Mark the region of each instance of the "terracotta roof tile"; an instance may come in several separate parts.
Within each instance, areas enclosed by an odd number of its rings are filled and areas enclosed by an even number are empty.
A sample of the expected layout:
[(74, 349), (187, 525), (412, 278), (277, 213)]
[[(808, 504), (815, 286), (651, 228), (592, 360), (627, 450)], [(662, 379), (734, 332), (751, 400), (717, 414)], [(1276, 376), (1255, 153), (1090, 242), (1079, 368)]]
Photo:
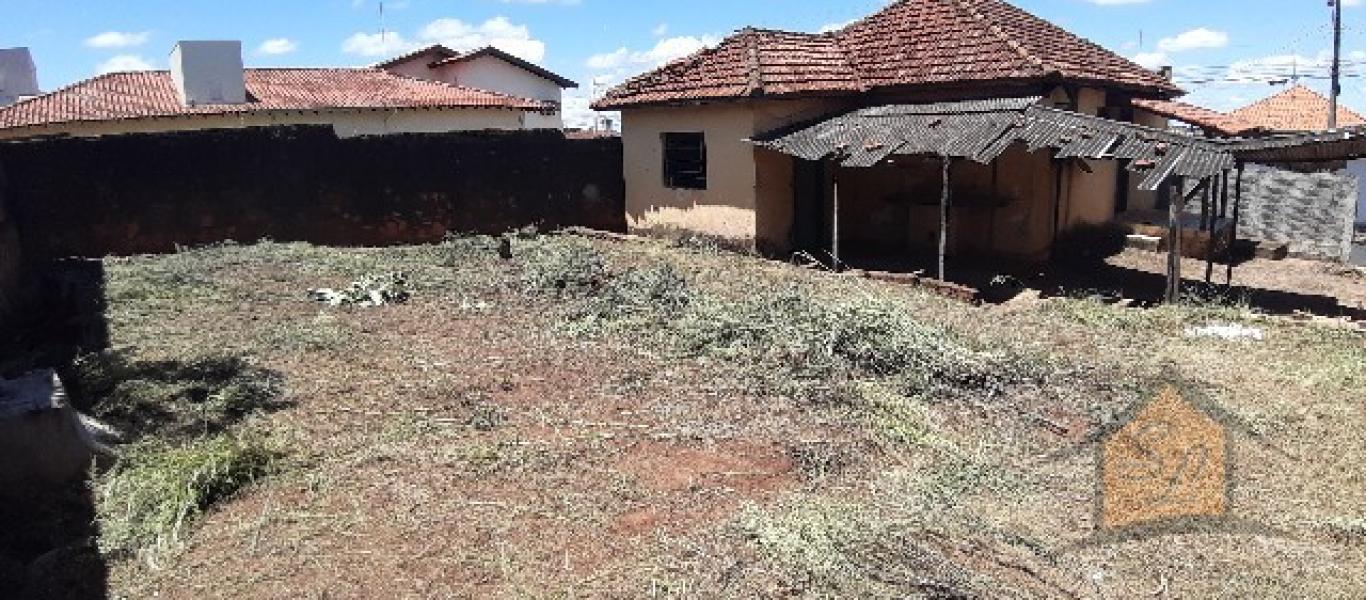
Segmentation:
[(1161, 116), (1178, 120), (1224, 136), (1238, 136), (1264, 130), (1265, 128), (1236, 116), (1177, 101), (1144, 99), (1135, 99), (1131, 101), (1133, 106)]
[(1000, 0), (900, 0), (876, 14), (836, 32), (817, 34), (745, 29), (713, 47), (630, 80), (608, 92), (595, 106), (605, 109), (689, 100), (827, 93), (857, 93), (877, 88), (1002, 80), (1059, 79), (1104, 82), (1161, 96), (1177, 95), (1181, 91), (1158, 74)]
[(54, 92), (0, 109), (0, 129), (73, 122), (103, 121), (173, 116), (229, 114), (287, 110), (457, 108), (490, 108), (536, 110), (549, 108), (545, 103), (477, 89), (402, 77), (377, 69), (246, 69), (245, 76), (249, 102), (239, 105), (202, 105), (190, 107), (183, 106), (168, 71), (111, 73), (81, 82)]
[[(1232, 112), (1231, 115), (1272, 131), (1319, 131), (1327, 129), (1329, 110), (1329, 98), (1301, 85), (1296, 85), (1289, 89), (1246, 107)], [(1366, 118), (1350, 109), (1340, 105), (1338, 109), (1338, 127), (1366, 125)]]

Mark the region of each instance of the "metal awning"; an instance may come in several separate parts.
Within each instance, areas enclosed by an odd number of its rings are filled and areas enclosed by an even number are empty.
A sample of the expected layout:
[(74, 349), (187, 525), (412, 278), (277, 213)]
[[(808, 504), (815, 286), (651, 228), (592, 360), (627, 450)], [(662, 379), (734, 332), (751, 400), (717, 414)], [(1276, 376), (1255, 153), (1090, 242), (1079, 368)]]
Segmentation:
[(881, 106), (854, 111), (794, 130), (789, 128), (757, 136), (750, 141), (756, 145), (808, 160), (836, 160), (846, 167), (867, 168), (895, 155), (917, 155), (964, 159), (990, 164), (1014, 144), (1023, 144), (1031, 152), (1049, 148), (1056, 158), (1128, 160), (1128, 170), (1147, 174), (1138, 189), (1156, 190), (1175, 177), (1205, 179), (1236, 167), (1233, 145), (1039, 105), (1040, 96), (918, 104)]
[(1322, 132), (1288, 134), (1259, 139), (1239, 140), (1232, 142), (1233, 150), (1238, 159), (1246, 162), (1275, 163), (1297, 162), (1301, 163), (1346, 161), (1366, 157), (1366, 126)]

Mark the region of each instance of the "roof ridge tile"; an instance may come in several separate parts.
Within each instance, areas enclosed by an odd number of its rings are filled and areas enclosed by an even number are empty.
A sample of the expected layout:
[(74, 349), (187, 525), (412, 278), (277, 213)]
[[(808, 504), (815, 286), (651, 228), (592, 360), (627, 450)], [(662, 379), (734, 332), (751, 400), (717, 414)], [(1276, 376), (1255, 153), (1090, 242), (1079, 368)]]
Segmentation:
[(956, 5), (970, 16), (986, 27), (986, 29), (1018, 54), (1025, 60), (1033, 64), (1046, 74), (1050, 72), (1044, 60), (1034, 55), (1022, 44), (1008, 35), (1000, 25), (979, 11), (975, 4), (970, 4), (970, 0), (947, 0)]

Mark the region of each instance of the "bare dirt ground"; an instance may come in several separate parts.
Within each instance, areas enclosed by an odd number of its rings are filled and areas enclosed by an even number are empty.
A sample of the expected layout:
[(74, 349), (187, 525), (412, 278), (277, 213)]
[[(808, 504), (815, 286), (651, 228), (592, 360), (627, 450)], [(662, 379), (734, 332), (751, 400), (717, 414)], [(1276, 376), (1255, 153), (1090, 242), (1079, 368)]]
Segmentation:
[[(1278, 292), (1289, 296), (1318, 297), (1335, 301), (1338, 306), (1349, 308), (1366, 308), (1366, 286), (1362, 285), (1363, 275), (1354, 271), (1350, 265), (1300, 259), (1271, 260), (1267, 259), (1254, 259), (1235, 266), (1233, 285), (1265, 295)], [(1112, 265), (1158, 276), (1165, 274), (1167, 255), (1137, 250), (1128, 250), (1106, 262)], [(1194, 259), (1185, 259), (1182, 264), (1183, 276), (1192, 280), (1203, 281), (1207, 263)], [(1213, 281), (1218, 284), (1226, 283), (1227, 265), (1215, 264)]]
[[(253, 417), (240, 426), (265, 433), (286, 450), (279, 470), (215, 506), (197, 525), (184, 548), (154, 562), (130, 556), (113, 562), (110, 596), (178, 598), (952, 597), (1129, 598), (1366, 596), (1366, 395), (1366, 338), (1352, 331), (1270, 319), (1236, 307), (1128, 309), (1066, 298), (976, 308), (898, 286), (818, 273), (762, 260), (665, 244), (591, 241), (611, 272), (667, 264), (706, 297), (745, 302), (800, 285), (815, 302), (862, 298), (954, 336), (981, 354), (1007, 349), (1020, 363), (1066, 374), (989, 395), (909, 392), (899, 378), (842, 375), (838, 394), (808, 381), (793, 393), (791, 372), (728, 346), (726, 352), (682, 353), (668, 344), (696, 325), (681, 320), (665, 333), (649, 319), (585, 333), (579, 298), (526, 291), (523, 244), (510, 262), (477, 243), (378, 250), (340, 250), (276, 244), (210, 249), (172, 256), (106, 261), (112, 343), (149, 361), (228, 352), (285, 375), (288, 407)], [(1095, 435), (1152, 394), (1166, 377), (1195, 385), (1235, 416), (1230, 528), (1190, 529), (1126, 541), (1097, 542)], [(306, 291), (381, 271), (406, 271), (414, 287), (410, 303), (370, 309), (322, 307)], [(1238, 280), (1361, 302), (1366, 282), (1283, 263), (1240, 268)], [(1236, 321), (1265, 331), (1261, 342), (1186, 337), (1187, 326)], [(1146, 257), (1125, 255), (1125, 266), (1148, 270)]]

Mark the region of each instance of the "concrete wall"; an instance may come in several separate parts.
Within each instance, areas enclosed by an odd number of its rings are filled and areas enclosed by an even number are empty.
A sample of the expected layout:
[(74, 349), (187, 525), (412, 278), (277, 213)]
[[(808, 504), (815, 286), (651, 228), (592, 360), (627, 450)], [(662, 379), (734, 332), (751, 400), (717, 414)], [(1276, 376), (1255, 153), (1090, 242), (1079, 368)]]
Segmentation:
[[(744, 141), (754, 131), (754, 114), (749, 107), (735, 104), (687, 108), (650, 108), (624, 111), (623, 116), (624, 177), (626, 184), (626, 213), (628, 226), (632, 231), (682, 229), (738, 241), (752, 241), (756, 231), (756, 173), (753, 147)], [(664, 183), (662, 135), (667, 132), (702, 132), (707, 146), (707, 190), (669, 189)]]
[(1244, 175), (1242, 214), (1238, 232), (1239, 238), (1261, 240), (1288, 244), (1292, 253), (1303, 256), (1333, 260), (1347, 260), (1351, 251), (1352, 227), (1361, 184), (1350, 170), (1318, 172), (1300, 172), (1258, 165), (1249, 165)]
[(8, 168), (11, 213), (21, 232), (25, 259), (165, 252), (177, 247), (229, 240), (249, 242), (264, 238), (347, 246), (437, 242), (449, 231), (498, 233), (533, 223), (551, 227), (578, 225), (609, 230), (625, 230), (620, 141), (614, 139), (568, 140), (559, 132), (516, 132), (394, 136), (338, 139), (328, 127), (246, 129), (45, 140), (0, 144), (0, 163)]
[(548, 116), (526, 111), (498, 109), (465, 108), (460, 109), (305, 111), (256, 112), (237, 115), (214, 115), (63, 124), (20, 129), (0, 130), (0, 139), (18, 139), (42, 136), (64, 135), (87, 137), (132, 133), (153, 133), (255, 127), (315, 125), (331, 125), (337, 136), (344, 138), (409, 133), (437, 133), (494, 130), (559, 129), (558, 115)]
[[(472, 60), (449, 64), (433, 69), (428, 66), (435, 57), (431, 55), (424, 55), (387, 68), (389, 72), (411, 78), (435, 81), (492, 91), (509, 95), (563, 104), (563, 90), (558, 84), (494, 56), (482, 56)], [(530, 128), (563, 128), (562, 114), (558, 111), (548, 115), (533, 114), (529, 119), (533, 124)]]
[[(786, 101), (770, 100), (632, 109), (623, 112), (627, 221), (633, 231), (681, 229), (753, 244), (763, 250), (781, 253), (790, 248), (794, 217), (793, 158), (752, 146), (743, 140), (755, 134), (854, 108), (848, 99)], [(989, 197), (993, 184), (1004, 204), (994, 207), (959, 204), (953, 227), (960, 231), (965, 251), (992, 251), (1036, 259), (1047, 254), (1053, 235), (1054, 169), (1047, 153), (1030, 154), (1014, 148), (995, 168), (961, 164), (962, 197)], [(924, 181), (913, 168), (880, 166), (863, 173), (843, 173), (850, 206), (861, 206), (845, 215), (845, 233), (875, 247), (903, 247), (910, 241), (937, 237), (939, 172), (933, 168)], [(1090, 161), (1087, 169), (1065, 166), (1063, 202), (1058, 211), (1062, 227), (1106, 222), (1114, 216), (1120, 165), (1111, 161)], [(708, 186), (706, 190), (674, 190), (664, 186), (662, 136), (665, 132), (700, 132), (706, 134), (708, 149)], [(1045, 102), (1077, 104), (1081, 112), (1098, 115), (1107, 103), (1104, 90), (1083, 87), (1074, 99), (1058, 88)], [(924, 195), (933, 187), (932, 204), (923, 205), (907, 196)]]
[[(839, 108), (831, 101), (805, 100), (801, 101), (771, 101), (680, 107), (634, 109), (623, 112), (624, 175), (626, 184), (628, 226), (635, 231), (664, 230), (687, 230), (779, 251), (789, 246), (792, 217), (792, 158), (765, 150), (759, 150), (745, 140), (753, 136), (797, 121), (814, 118)], [(706, 190), (683, 190), (666, 188), (663, 175), (662, 134), (673, 132), (700, 132), (706, 135), (708, 182)]]

